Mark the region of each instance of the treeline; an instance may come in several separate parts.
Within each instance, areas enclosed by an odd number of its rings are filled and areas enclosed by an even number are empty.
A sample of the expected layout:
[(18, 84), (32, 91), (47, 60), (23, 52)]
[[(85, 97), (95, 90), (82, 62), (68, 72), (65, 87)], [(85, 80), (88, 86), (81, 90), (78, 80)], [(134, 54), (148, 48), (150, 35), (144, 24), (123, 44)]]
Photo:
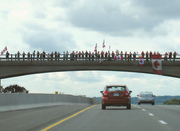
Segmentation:
[(180, 99), (174, 98), (170, 100), (163, 103), (163, 105), (180, 105)]
[(30, 91), (26, 90), (27, 89), (16, 84), (13, 85), (11, 85), (4, 88), (1, 86), (0, 87), (0, 93), (27, 93)]
[[(180, 96), (170, 96), (167, 95), (163, 96), (156, 96), (155, 99), (155, 105), (163, 105), (164, 103), (165, 102), (175, 98), (178, 99), (180, 99)], [(131, 97), (131, 103), (134, 104), (138, 104), (138, 97)], [(101, 101), (101, 97), (95, 97), (93, 98), (97, 98), (96, 99)]]

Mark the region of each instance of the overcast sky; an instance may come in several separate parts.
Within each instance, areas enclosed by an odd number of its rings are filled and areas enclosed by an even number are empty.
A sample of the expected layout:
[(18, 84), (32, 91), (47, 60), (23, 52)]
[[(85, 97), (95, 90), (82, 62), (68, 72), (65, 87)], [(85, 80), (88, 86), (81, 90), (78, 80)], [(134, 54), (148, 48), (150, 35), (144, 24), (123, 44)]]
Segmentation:
[[(173, 51), (180, 53), (180, 7), (180, 1), (160, 0), (152, 0), (150, 1), (140, 0), (73, 0), (6, 0), (1, 0), (0, 9), (0, 48), (2, 51), (6, 45), (10, 54), (14, 54), (18, 51), (22, 52), (45, 51), (49, 53), (56, 51), (62, 52), (65, 51), (94, 51), (95, 44), (97, 43), (97, 49), (101, 52), (103, 40), (105, 40), (105, 51), (108, 51), (110, 45), (111, 47), (111, 51), (115, 51), (117, 49), (124, 52), (126, 51), (130, 52), (153, 51), (158, 51), (162, 53)], [(98, 92), (103, 89), (106, 84), (125, 84), (133, 91), (132, 96), (136, 96), (141, 91), (151, 91), (156, 95), (179, 95), (180, 89), (180, 79), (178, 78), (148, 74), (127, 72), (105, 71), (79, 71), (75, 72), (66, 72), (46, 73), (9, 78), (1, 80), (1, 84), (5, 87), (13, 84), (17, 84), (24, 87), (30, 91), (30, 93), (53, 93), (56, 91), (66, 94), (81, 95), (85, 95), (89, 97), (100, 96), (102, 95)]]

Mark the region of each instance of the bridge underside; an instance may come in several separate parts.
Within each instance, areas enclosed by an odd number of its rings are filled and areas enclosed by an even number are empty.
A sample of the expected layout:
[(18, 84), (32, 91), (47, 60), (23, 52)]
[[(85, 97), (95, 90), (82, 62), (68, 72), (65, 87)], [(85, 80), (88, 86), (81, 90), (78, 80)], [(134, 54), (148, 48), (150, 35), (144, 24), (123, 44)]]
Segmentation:
[[(0, 62), (0, 79), (11, 77), (21, 76), (24, 75), (42, 73), (51, 72), (70, 71), (94, 70), (105, 71), (123, 71), (134, 72), (145, 73), (154, 74), (153, 72), (152, 65), (151, 61), (145, 61), (144, 63), (144, 67), (140, 67), (139, 65), (139, 61), (102, 61), (100, 64), (99, 61), (80, 61), (82, 60), (76, 61), (64, 61), (60, 60), (62, 61), (8, 61)], [(162, 75), (167, 76), (177, 77), (180, 78), (180, 62), (178, 61), (163, 61), (162, 64)]]

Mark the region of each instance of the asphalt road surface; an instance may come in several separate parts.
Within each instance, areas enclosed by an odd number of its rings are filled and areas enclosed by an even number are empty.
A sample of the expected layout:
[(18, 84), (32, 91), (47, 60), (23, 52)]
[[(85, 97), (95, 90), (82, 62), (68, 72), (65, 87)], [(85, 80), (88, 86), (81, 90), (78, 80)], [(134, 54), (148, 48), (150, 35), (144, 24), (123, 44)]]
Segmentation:
[(122, 130), (131, 131), (180, 131), (180, 106), (172, 105), (174, 106), (156, 105), (132, 105), (132, 110), (127, 110), (126, 107), (107, 107), (105, 111), (101, 109), (101, 105), (89, 106), (71, 106), (73, 105), (59, 106), (47, 107), (32, 109), (20, 110), (16, 111), (0, 112), (0, 131), (47, 131), (45, 130), (52, 131), (124, 131)]

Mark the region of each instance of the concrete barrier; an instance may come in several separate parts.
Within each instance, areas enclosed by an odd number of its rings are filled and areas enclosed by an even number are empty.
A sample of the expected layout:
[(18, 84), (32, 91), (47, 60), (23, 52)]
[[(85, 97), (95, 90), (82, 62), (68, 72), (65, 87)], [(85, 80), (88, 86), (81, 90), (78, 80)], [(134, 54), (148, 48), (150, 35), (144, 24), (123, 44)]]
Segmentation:
[(17, 93), (12, 93), (14, 94), (8, 93), (10, 94), (0, 94), (0, 111), (6, 111), (23, 109), (34, 108), (47, 106), (64, 105), (82, 104), (100, 104), (100, 101), (90, 98), (81, 96), (77, 96), (61, 94), (31, 94), (23, 93), (25, 94)]

